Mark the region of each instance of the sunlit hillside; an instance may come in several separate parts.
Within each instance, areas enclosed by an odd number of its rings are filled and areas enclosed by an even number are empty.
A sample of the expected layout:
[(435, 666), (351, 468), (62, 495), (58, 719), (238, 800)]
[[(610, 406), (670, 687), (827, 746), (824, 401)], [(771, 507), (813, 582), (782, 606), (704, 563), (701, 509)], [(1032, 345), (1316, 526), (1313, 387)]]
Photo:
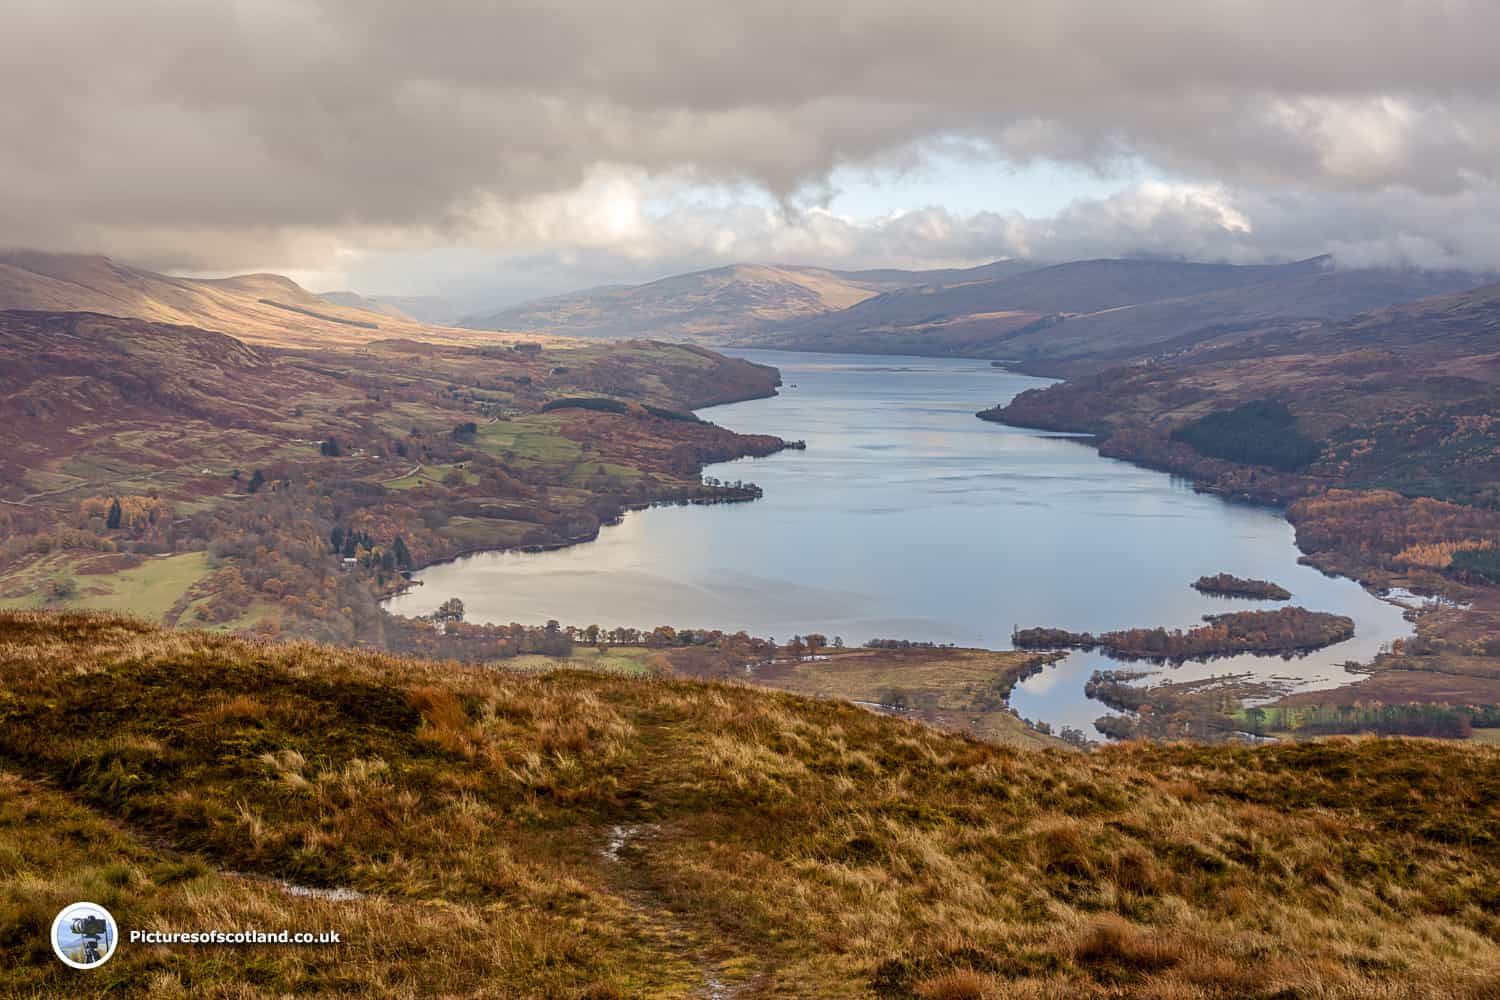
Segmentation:
[(253, 274), (221, 279), (179, 278), (121, 264), (103, 256), (12, 251), (0, 253), (0, 310), (81, 311), (224, 331), (250, 343), (293, 348), (344, 346), (389, 339), (414, 338), (436, 343), (471, 344), (495, 339), (459, 330), (419, 323), (406, 317), (344, 306), (314, 295), (279, 274)]
[(62, 903), (87, 898), (108, 906), (125, 927), (263, 926), (342, 931), (340, 947), (265, 950), (230, 963), (214, 949), (132, 946), (89, 977), (88, 991), (149, 990), (153, 996), (271, 997), (298, 994), (613, 997), (1470, 997), (1494, 996), (1500, 972), (1496, 886), (1500, 873), (1500, 749), (1410, 741), (1332, 741), (1267, 748), (1118, 745), (1088, 755), (997, 746), (882, 717), (850, 705), (732, 686), (607, 673), (527, 672), (408, 660), (315, 646), (259, 644), (105, 618), (0, 614), (0, 864), (4, 865), (0, 950), (13, 992), (41, 996), (79, 983), (47, 953), (44, 927)]
[(719, 336), (845, 309), (892, 287), (902, 287), (915, 281), (912, 271), (840, 272), (819, 268), (743, 264), (675, 276), (642, 285), (570, 293), (463, 319), (461, 325), (478, 329), (508, 329), (590, 337), (656, 335), (677, 339)]

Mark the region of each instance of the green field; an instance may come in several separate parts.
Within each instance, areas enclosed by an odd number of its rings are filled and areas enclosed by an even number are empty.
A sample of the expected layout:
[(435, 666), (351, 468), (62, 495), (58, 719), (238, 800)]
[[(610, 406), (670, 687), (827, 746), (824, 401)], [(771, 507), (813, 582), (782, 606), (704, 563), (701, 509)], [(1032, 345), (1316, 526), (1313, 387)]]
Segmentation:
[[(413, 474), (384, 482), (385, 489), (403, 491), (413, 489), (429, 483), (441, 485), (445, 477), (457, 468), (454, 464), (425, 465)], [(475, 473), (465, 470), (461, 470), (466, 485), (476, 485), (480, 478)]]
[(582, 457), (582, 446), (559, 433), (560, 419), (551, 415), (540, 415), (508, 421), (501, 421), (481, 426), (476, 442), (487, 451), (498, 456), (511, 452), (518, 460), (555, 464), (574, 464)]
[[(109, 574), (76, 574), (78, 559), (53, 556), (34, 565), (23, 583), (32, 585), (28, 593), (0, 598), (0, 609), (57, 608), (118, 611), (158, 622), (184, 597), (191, 586), (209, 574), (211, 567), (206, 553), (195, 552), (150, 559), (136, 567)], [(49, 602), (46, 588), (53, 580), (72, 579), (76, 588), (75, 596)]]
[(451, 517), (438, 532), (442, 537), (451, 541), (462, 551), (471, 551), (483, 548), (505, 548), (520, 545), (528, 533), (536, 529), (535, 524), (498, 518), (479, 518), (463, 516)]
[(199, 598), (186, 605), (178, 616), (175, 623), (178, 627), (199, 628), (212, 632), (225, 633), (247, 631), (267, 621), (275, 621), (277, 614), (277, 607), (269, 601), (254, 600), (244, 612), (226, 621), (211, 624), (205, 623), (196, 618), (194, 614), (198, 607), (208, 602), (209, 598)]
[(577, 646), (571, 656), (560, 658), (527, 653), (504, 662), (507, 669), (526, 671), (546, 671), (558, 669), (593, 670), (632, 675), (637, 675), (649, 672), (647, 660), (652, 654), (643, 647), (611, 647), (601, 652), (597, 648)]
[(576, 467), (568, 479), (569, 485), (577, 487), (586, 487), (602, 478), (618, 487), (627, 486), (637, 481), (641, 476), (640, 471), (632, 467), (606, 462), (583, 462)]

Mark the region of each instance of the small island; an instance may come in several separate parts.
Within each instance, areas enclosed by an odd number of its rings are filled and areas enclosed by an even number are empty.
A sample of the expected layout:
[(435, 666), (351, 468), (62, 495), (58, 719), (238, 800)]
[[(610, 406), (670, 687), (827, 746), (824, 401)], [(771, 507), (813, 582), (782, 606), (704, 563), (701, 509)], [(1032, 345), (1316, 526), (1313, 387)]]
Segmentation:
[(1273, 582), (1259, 579), (1242, 578), (1226, 573), (1220, 573), (1213, 576), (1202, 576), (1190, 586), (1205, 595), (1277, 601), (1290, 599), (1292, 595), (1289, 590)]
[(1183, 660), (1241, 653), (1295, 653), (1324, 647), (1354, 637), (1354, 622), (1350, 617), (1296, 607), (1265, 611), (1247, 611), (1204, 616), (1205, 624), (1191, 629), (1135, 628), (1098, 634), (1050, 628), (1016, 629), (1011, 641), (1017, 649), (1049, 649), (1061, 648), (1100, 649), (1122, 658)]

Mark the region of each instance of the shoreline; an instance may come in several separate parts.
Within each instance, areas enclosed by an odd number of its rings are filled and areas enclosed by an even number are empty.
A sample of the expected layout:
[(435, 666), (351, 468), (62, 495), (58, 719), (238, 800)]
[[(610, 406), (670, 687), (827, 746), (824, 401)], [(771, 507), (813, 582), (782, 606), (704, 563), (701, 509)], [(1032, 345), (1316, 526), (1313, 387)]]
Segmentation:
[[(1054, 434), (1092, 448), (1100, 457), (1120, 461), (1141, 469), (1190, 481), (1195, 493), (1215, 497), (1226, 503), (1239, 504), (1276, 513), (1282, 521), (1294, 528), (1293, 545), (1302, 562), (1309, 555), (1296, 544), (1295, 527), (1286, 517), (1287, 503), (1258, 496), (1214, 489), (1196, 477), (1170, 468), (1121, 455), (1107, 454), (1100, 448), (1106, 437), (1098, 431), (1071, 429), (1063, 426), (1016, 423), (983, 415), (999, 405), (974, 413), (978, 419), (1016, 429)], [(413, 574), (480, 555), (514, 553), (538, 553), (562, 550), (595, 541), (604, 527), (618, 525), (626, 514), (661, 506), (750, 502), (760, 497), (718, 500), (708, 498), (680, 501), (665, 497), (623, 507), (618, 517), (600, 522), (600, 530), (590, 535), (543, 545), (495, 547), (485, 546), (474, 547), (411, 569)], [(848, 358), (881, 358), (906, 357), (940, 361), (985, 361), (980, 357), (820, 351), (773, 348), (738, 347), (749, 351), (782, 351), (799, 354), (826, 354)], [(1369, 596), (1411, 614), (1420, 611), (1387, 595), (1383, 588), (1350, 575), (1330, 571), (1310, 563), (1304, 563), (1327, 577), (1355, 582)], [(780, 396), (783, 379), (779, 368), (736, 355), (725, 355), (775, 370), (777, 374), (775, 386), (765, 393), (751, 393), (702, 405), (691, 410), (694, 414), (717, 407)], [(700, 475), (709, 467), (750, 458), (766, 457), (795, 448), (797, 443), (782, 439), (782, 447), (765, 455), (744, 454), (704, 465), (699, 470)], [(421, 583), (409, 583), (379, 600), (381, 612), (391, 614), (385, 607), (389, 601), (411, 591)], [(1010, 373), (1062, 384), (1066, 379), (1007, 368)], [(1187, 658), (1187, 662), (1207, 662), (1228, 655), (1273, 655), (1243, 651), (1233, 654)], [(964, 647), (997, 652), (1014, 651), (985, 647)], [(1368, 667), (1366, 661), (1350, 661)], [(1334, 690), (1344, 685), (1336, 685), (1325, 690)]]
[[(514, 546), (506, 548), (479, 547), (421, 567), (425, 569), (439, 565), (450, 564), (479, 555), (490, 553), (501, 554), (505, 553), (558, 551), (574, 545), (597, 540), (599, 536), (598, 531), (588, 537), (582, 537), (564, 542), (538, 547), (528, 547)], [(1082, 434), (1062, 428), (1035, 428), (1022, 426), (1021, 429), (1062, 436), (1066, 435), (1070, 439), (1095, 446), (1095, 454), (1108, 459), (1115, 456), (1100, 455), (1098, 448), (1098, 435), (1086, 432)], [(1252, 498), (1245, 500), (1215, 491), (1199, 490), (1195, 481), (1195, 491), (1212, 495), (1222, 502), (1233, 503), (1247, 502), (1256, 509), (1265, 509), (1270, 505)], [(1310, 689), (1319, 688), (1326, 685), (1330, 689), (1339, 687), (1343, 681), (1343, 677), (1331, 677), (1315, 681), (1309, 680)], [(1368, 595), (1381, 600), (1383, 605), (1401, 607), (1398, 602), (1385, 600), (1381, 594), (1362, 584), (1361, 589)], [(987, 645), (976, 645), (965, 648), (986, 649), (995, 652), (1008, 652), (1010, 648), (1002, 643), (997, 642)], [(382, 600), (382, 610), (386, 610), (386, 606), (393, 598), (412, 591), (418, 584), (410, 585)], [(1135, 462), (1131, 462), (1136, 468), (1147, 468), (1151, 473), (1173, 475), (1170, 470), (1154, 468)], [(633, 506), (629, 509), (636, 510), (672, 503), (671, 499)], [(841, 356), (848, 359), (875, 358), (888, 358), (892, 355), (868, 355), (846, 354)], [(1206, 663), (1222, 657), (1210, 656), (1185, 658), (1190, 662), (1199, 662)], [(781, 395), (778, 391), (759, 395), (750, 398), (766, 399)], [(1129, 662), (1121, 657), (1105, 656), (1109, 661), (1122, 663)], [(1250, 651), (1239, 651), (1231, 655), (1263, 655)], [(1284, 509), (1278, 508), (1276, 512), (1284, 524)], [(1376, 655), (1373, 649), (1367, 658), (1360, 658), (1362, 664)], [(1299, 548), (1292, 550), (1299, 555), (1303, 554)], [(607, 524), (619, 522), (602, 522), (601, 529)], [(1323, 575), (1339, 578), (1337, 574), (1328, 574)], [(717, 403), (712, 405), (727, 405), (728, 400), (724, 403)], [(991, 421), (1005, 425), (1006, 421)], [(622, 518), (630, 510), (622, 511)], [(701, 407), (697, 410), (704, 410), (710, 407)], [(1028, 380), (1036, 377), (1027, 375)], [(1128, 458), (1119, 460), (1129, 462)], [(1269, 656), (1274, 656), (1277, 654), (1263, 654)], [(956, 359), (966, 361), (971, 359)], [(737, 402), (748, 400), (733, 400)], [(704, 466), (705, 470), (711, 466)], [(732, 458), (724, 461), (733, 461)]]
[[(1392, 598), (1385, 593), (1391, 589), (1349, 574), (1325, 569), (1309, 561), (1312, 555), (1298, 545), (1295, 536), (1296, 526), (1286, 515), (1290, 505), (1288, 501), (1258, 495), (1245, 491), (1232, 491), (1219, 489), (1188, 472), (1184, 472), (1168, 466), (1121, 454), (1108, 454), (1103, 451), (1104, 435), (1094, 431), (1070, 431), (1065, 428), (1007, 421), (983, 415), (989, 410), (976, 412), (976, 418), (1003, 426), (1022, 430), (1047, 431), (1067, 435), (1079, 443), (1092, 448), (1102, 457), (1117, 460), (1142, 469), (1179, 478), (1191, 483), (1194, 492), (1219, 498), (1226, 502), (1243, 504), (1258, 509), (1277, 513), (1294, 531), (1293, 543), (1300, 555), (1298, 560), (1330, 578), (1351, 580), (1373, 597), (1409, 611), (1419, 610)], [(1332, 486), (1337, 489), (1347, 487)]]
[[(1050, 436), (1062, 437), (1092, 446), (1095, 457), (1120, 461), (1153, 474), (1179, 478), (1186, 484), (1190, 483), (1195, 493), (1207, 495), (1222, 503), (1241, 504), (1274, 514), (1278, 523), (1288, 524), (1285, 504), (1270, 502), (1263, 498), (1203, 488), (1204, 484), (1195, 477), (1121, 456), (1107, 454), (1100, 446), (1104, 438), (1096, 432), (1072, 430), (1064, 426), (1033, 427), (989, 418), (992, 423)], [(598, 530), (586, 536), (541, 546), (477, 547), (425, 565), (415, 572), (446, 564), (452, 564), (484, 554), (533, 553), (556, 551), (597, 540), (606, 526), (619, 523), (631, 511), (681, 502), (692, 504), (720, 502), (713, 499), (678, 501), (668, 498), (632, 505), (622, 510), (618, 518), (601, 522)], [(1243, 650), (1170, 659), (1175, 663), (1202, 665), (1218, 660), (1249, 656), (1267, 661), (1299, 658), (1341, 644), (1337, 640), (1294, 652)], [(1326, 673), (1298, 680), (1295, 692), (1337, 691), (1365, 678), (1339, 669), (1342, 664), (1332, 663)], [(1362, 592), (1387, 606), (1407, 610), (1400, 602), (1388, 599), (1379, 589), (1354, 578), (1312, 567), (1326, 577), (1358, 583)], [(1099, 649), (1095, 654), (1107, 665), (1127, 669), (1131, 663), (1155, 663), (1155, 658), (1123, 655)], [(967, 645), (963, 648), (986, 652), (1035, 652), (997, 642)], [(728, 403), (774, 398), (783, 394), (779, 390), (718, 402), (694, 409), (695, 413)], [(414, 591), (421, 581), (412, 581), (397, 591), (381, 599), (380, 608), (383, 613), (396, 615), (388, 606), (396, 598)], [(1348, 655), (1348, 662), (1367, 668), (1380, 654), (1373, 646), (1367, 652)], [(1054, 657), (1037, 666), (1036, 674), (1065, 661), (1068, 652), (1052, 650)], [(1007, 692), (1004, 703), (1007, 709), (1022, 713), (1013, 692)], [(887, 359), (890, 355), (845, 355), (846, 360)], [(1301, 559), (1307, 554), (1294, 543), (1290, 550), (1294, 558)], [(1057, 381), (1015, 372), (1040, 383)], [(1055, 718), (1043, 714), (1039, 719), (1056, 726)], [(700, 474), (719, 462), (705, 464), (700, 470)], [(1110, 706), (1100, 705), (1101, 714), (1107, 714)], [(754, 497), (747, 497), (735, 502), (747, 502)], [(726, 464), (737, 458), (721, 459)], [(1086, 698), (1081, 688), (1077, 694)], [(974, 359), (947, 359), (965, 361)]]
[[(1146, 470), (1180, 478), (1191, 483), (1195, 493), (1216, 497), (1228, 503), (1239, 503), (1275, 513), (1293, 529), (1292, 543), (1299, 555), (1298, 561), (1330, 578), (1349, 580), (1375, 599), (1401, 609), (1403, 619), (1413, 625), (1413, 635), (1417, 617), (1425, 611), (1396, 599), (1388, 588), (1353, 575), (1331, 571), (1310, 561), (1312, 556), (1298, 544), (1296, 526), (1288, 517), (1289, 503), (1280, 499), (1262, 497), (1246, 492), (1234, 492), (1215, 488), (1192, 474), (1122, 454), (1107, 454), (1103, 449), (1108, 437), (1101, 432), (1088, 430), (1071, 430), (1059, 425), (1042, 426), (1034, 423), (1014, 423), (989, 414), (1003, 409), (1003, 403), (975, 413), (977, 419), (1020, 430), (1043, 431), (1073, 435), (1078, 442), (1094, 449), (1101, 457), (1115, 459)], [(1363, 670), (1346, 670), (1357, 679), (1324, 687), (1301, 688), (1288, 695), (1350, 691), (1371, 680), (1377, 673), (1371, 669), (1381, 654), (1377, 653), (1368, 660), (1348, 660)], [(1111, 655), (1110, 659), (1125, 663), (1132, 662)]]
[[(666, 497), (645, 502), (633, 502), (622, 507), (618, 515), (610, 519), (600, 521), (600, 529), (587, 536), (580, 536), (558, 542), (500, 547), (482, 546), (467, 548), (449, 556), (413, 567), (409, 572), (415, 574), (429, 569), (452, 564), (476, 556), (490, 554), (519, 553), (533, 554), (561, 550), (596, 541), (604, 528), (620, 524), (626, 514), (665, 506), (709, 506), (721, 504), (749, 503), (761, 498), (759, 493), (742, 497), (673, 499)], [(380, 599), (382, 610), (385, 603), (407, 592), (422, 584), (408, 580), (407, 585)], [(709, 464), (716, 465), (751, 458), (770, 456), (744, 455)], [(789, 444), (769, 454), (777, 454), (781, 451), (794, 450)]]
[[(633, 502), (623, 505), (613, 517), (600, 521), (598, 529), (586, 536), (579, 536), (552, 543), (495, 547), (491, 546), (468, 547), (445, 557), (411, 567), (409, 576), (402, 585), (378, 598), (377, 606), (382, 614), (400, 618), (385, 607), (389, 602), (421, 586), (421, 582), (411, 579), (417, 574), (432, 568), (451, 564), (480, 555), (518, 552), (537, 553), (560, 550), (596, 541), (604, 528), (620, 524), (628, 513), (664, 506), (754, 502), (762, 496), (760, 489), (752, 484), (754, 495), (714, 497), (694, 497), (676, 498), (664, 496), (641, 502)], [(766, 391), (747, 393), (693, 407), (689, 411), (696, 415), (701, 411), (744, 402), (778, 397), (783, 383), (780, 370), (773, 366), (763, 365), (776, 373), (775, 383)], [(780, 446), (767, 453), (759, 454), (748, 452), (699, 466), (699, 477), (710, 466), (753, 458), (767, 457), (788, 450), (799, 450), (806, 445), (777, 437)]]

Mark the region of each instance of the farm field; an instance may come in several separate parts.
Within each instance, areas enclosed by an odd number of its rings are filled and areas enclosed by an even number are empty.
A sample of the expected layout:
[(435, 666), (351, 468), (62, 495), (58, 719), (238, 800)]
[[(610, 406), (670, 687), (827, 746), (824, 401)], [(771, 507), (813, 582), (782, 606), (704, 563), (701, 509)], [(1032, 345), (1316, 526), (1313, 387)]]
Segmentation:
[[(90, 559), (74, 560), (64, 556), (45, 559), (12, 576), (0, 580), (2, 588), (31, 587), (22, 597), (0, 597), (0, 608), (11, 609), (53, 607), (87, 610), (114, 610), (160, 623), (174, 608), (179, 608), (193, 586), (206, 578), (212, 570), (209, 558), (203, 552), (191, 552), (148, 559), (138, 566), (113, 572), (88, 572)], [(66, 596), (49, 593), (49, 588), (66, 587)]]

